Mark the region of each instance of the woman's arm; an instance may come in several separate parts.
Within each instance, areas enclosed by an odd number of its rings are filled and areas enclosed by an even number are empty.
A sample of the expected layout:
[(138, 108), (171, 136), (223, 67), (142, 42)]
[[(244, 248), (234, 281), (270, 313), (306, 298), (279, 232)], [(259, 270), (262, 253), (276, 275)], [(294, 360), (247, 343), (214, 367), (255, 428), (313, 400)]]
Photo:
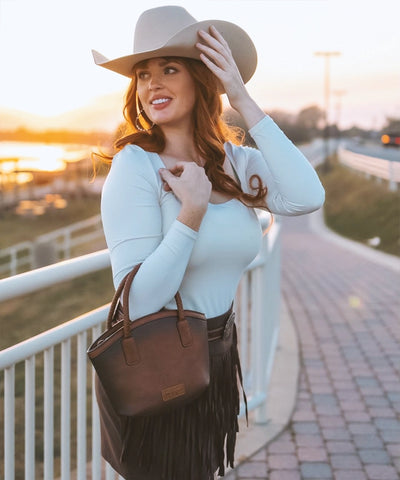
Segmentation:
[(318, 209), (323, 205), (325, 197), (325, 191), (314, 169), (302, 153), (286, 136), (270, 117), (266, 116), (249, 130), (259, 149), (246, 148), (247, 158), (246, 179), (248, 184), (252, 175), (258, 174), (268, 189), (267, 204), (271, 212), (283, 215), (299, 215), (312, 212)]
[(104, 232), (110, 252), (114, 282), (116, 287), (125, 275), (138, 263), (143, 263), (133, 282), (130, 297), (131, 320), (156, 311), (163, 307), (174, 297), (181, 283), (198, 233), (176, 219), (163, 239), (161, 212), (159, 201), (159, 185), (154, 171), (145, 152), (138, 147), (127, 146), (114, 157), (112, 166), (103, 188), (101, 210)]
[(324, 190), (313, 168), (302, 154), (271, 119), (267, 116), (250, 96), (246, 89), (227, 42), (215, 28), (211, 27), (209, 32), (200, 31), (199, 35), (203, 42), (196, 45), (201, 52), (200, 57), (205, 64), (219, 79), (223, 85), (231, 106), (241, 114), (260, 151), (253, 149), (248, 151), (246, 166), (246, 181), (248, 185), (251, 175), (258, 174), (268, 189), (267, 202), (268, 206), (272, 212), (287, 215), (297, 215), (310, 212), (320, 208), (324, 200)]

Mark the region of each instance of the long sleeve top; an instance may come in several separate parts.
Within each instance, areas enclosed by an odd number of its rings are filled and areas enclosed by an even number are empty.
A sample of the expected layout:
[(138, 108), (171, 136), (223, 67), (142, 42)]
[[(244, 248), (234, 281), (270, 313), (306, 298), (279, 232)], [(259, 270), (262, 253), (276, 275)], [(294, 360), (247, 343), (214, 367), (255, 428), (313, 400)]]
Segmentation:
[[(132, 284), (129, 298), (130, 316), (132, 320), (164, 308), (176, 308), (174, 297), (178, 289), (185, 308), (202, 312), (209, 318), (222, 314), (230, 307), (243, 271), (257, 255), (261, 245), (262, 233), (258, 218), (253, 208), (246, 206), (236, 199), (217, 204), (209, 203), (198, 233), (176, 219), (182, 206), (173, 193), (164, 191), (158, 170), (166, 167), (157, 153), (148, 152), (135, 145), (126, 145), (114, 158), (102, 191), (101, 212), (104, 231), (111, 258), (114, 286), (118, 285), (125, 275), (138, 263), (143, 263)], [(303, 155), (285, 135), (270, 117), (266, 116), (248, 131), (257, 144), (258, 149), (225, 143), (225, 152), (238, 175), (243, 191), (253, 193), (249, 181), (253, 174), (258, 174), (268, 189), (267, 204), (271, 212), (280, 215), (299, 215), (309, 213), (321, 207), (324, 201), (324, 190), (314, 169)]]

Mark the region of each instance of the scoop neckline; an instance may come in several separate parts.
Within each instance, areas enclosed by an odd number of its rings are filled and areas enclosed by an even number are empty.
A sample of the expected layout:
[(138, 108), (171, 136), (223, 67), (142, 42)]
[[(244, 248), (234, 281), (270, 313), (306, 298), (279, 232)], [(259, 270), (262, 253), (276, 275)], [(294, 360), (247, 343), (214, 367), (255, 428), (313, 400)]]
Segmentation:
[[(232, 198), (224, 202), (216, 203), (208, 202), (208, 205), (214, 207), (223, 206), (228, 204), (234, 201), (234, 200), (238, 200), (236, 198)], [(158, 158), (160, 165), (161, 163), (162, 168), (167, 168), (161, 157), (158, 152), (153, 152), (156, 156)]]

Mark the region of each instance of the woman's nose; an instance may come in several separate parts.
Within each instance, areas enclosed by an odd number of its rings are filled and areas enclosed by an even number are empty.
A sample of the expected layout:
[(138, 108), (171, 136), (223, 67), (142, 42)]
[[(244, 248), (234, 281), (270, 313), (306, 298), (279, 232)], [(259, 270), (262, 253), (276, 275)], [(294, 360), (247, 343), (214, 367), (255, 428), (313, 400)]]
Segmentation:
[(152, 76), (149, 82), (149, 89), (152, 90), (161, 88), (162, 84), (161, 76), (159, 75), (152, 75)]

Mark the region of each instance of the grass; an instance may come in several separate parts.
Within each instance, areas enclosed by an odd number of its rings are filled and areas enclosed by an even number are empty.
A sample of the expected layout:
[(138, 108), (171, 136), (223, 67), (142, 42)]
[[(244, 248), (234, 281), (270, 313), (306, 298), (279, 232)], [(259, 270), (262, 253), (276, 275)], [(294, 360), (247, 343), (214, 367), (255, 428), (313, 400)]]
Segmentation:
[(0, 303), (1, 318), (0, 331), (0, 350), (6, 348), (58, 325), (111, 301), (114, 290), (110, 268), (101, 271), (86, 275), (37, 292)]
[(400, 256), (400, 191), (393, 192), (389, 191), (387, 182), (378, 183), (375, 179), (368, 179), (362, 174), (349, 169), (339, 164), (336, 159), (332, 159), (332, 168), (325, 174), (320, 167), (318, 172), (326, 191), (326, 199), (324, 209), (325, 221), (330, 228), (341, 235), (367, 245), (369, 239), (380, 237), (380, 244), (375, 248), (383, 252)]
[(32, 217), (22, 217), (11, 210), (1, 211), (0, 218), (1, 233), (0, 240), (0, 248), (5, 248), (20, 242), (31, 240), (40, 235), (90, 217), (100, 213), (100, 198), (97, 194), (79, 198), (73, 197), (68, 199), (67, 207), (63, 209), (52, 210), (50, 209), (43, 215)]

